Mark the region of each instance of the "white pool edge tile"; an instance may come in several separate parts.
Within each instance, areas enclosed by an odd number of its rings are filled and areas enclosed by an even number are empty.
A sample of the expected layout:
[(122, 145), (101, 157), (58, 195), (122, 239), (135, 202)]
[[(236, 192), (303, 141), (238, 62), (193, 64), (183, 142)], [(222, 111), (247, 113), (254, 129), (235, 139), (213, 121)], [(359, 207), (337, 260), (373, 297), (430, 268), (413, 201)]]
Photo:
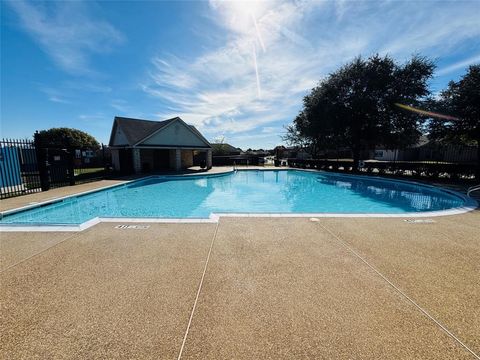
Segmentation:
[(61, 232), (82, 231), (91, 227), (99, 223), (198, 223), (217, 223), (222, 217), (229, 218), (294, 218), (419, 218), (457, 215), (469, 212), (477, 208), (468, 206), (449, 210), (426, 212), (390, 214), (380, 214), (343, 213), (213, 213), (207, 218), (105, 218), (94, 218), (77, 226), (73, 225), (34, 225), (30, 226), (26, 225), (19, 226), (15, 225), (0, 225), (0, 232)]
[[(279, 218), (308, 218), (312, 217), (321, 218), (398, 218), (433, 217), (455, 215), (461, 214), (472, 211), (478, 208), (479, 204), (476, 200), (456, 191), (445, 189), (440, 190), (456, 195), (465, 201), (465, 206), (446, 210), (426, 212), (389, 214), (381, 213), (364, 213), (366, 214), (358, 213), (211, 213), (209, 218), (115, 218), (105, 217), (101, 218), (97, 217), (87, 221), (79, 225), (68, 225), (58, 224), (40, 225), (36, 224), (30, 225), (6, 225), (0, 224), (0, 232), (61, 232), (82, 231), (102, 222), (121, 223), (217, 223), (221, 217), (230, 217)], [(107, 189), (122, 186), (128, 183), (146, 180), (153, 177), (162, 177), (162, 175), (150, 175), (139, 179), (123, 181), (122, 183), (109, 185), (98, 189), (94, 189), (79, 193), (45, 201), (2, 212), (0, 214), (3, 216), (13, 213), (61, 201), (68, 198), (85, 195)], [(411, 183), (439, 190), (434, 186), (413, 181), (393, 180), (398, 182)], [(319, 172), (318, 170), (308, 169), (293, 169), (298, 171), (315, 172)], [(209, 175), (215, 176), (234, 172), (234, 170)], [(241, 171), (255, 171), (264, 169), (241, 169)], [(276, 170), (292, 170), (285, 167), (285, 169), (273, 169)], [(378, 179), (378, 178), (362, 175), (365, 177)], [(175, 177), (175, 175), (163, 175), (165, 176)]]

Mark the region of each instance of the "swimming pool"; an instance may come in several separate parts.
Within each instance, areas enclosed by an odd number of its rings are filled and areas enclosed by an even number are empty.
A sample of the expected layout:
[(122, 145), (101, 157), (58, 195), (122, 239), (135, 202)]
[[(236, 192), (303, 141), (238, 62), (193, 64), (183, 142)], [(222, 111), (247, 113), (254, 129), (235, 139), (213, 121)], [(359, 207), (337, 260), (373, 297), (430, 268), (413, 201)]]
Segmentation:
[(242, 170), (225, 174), (198, 176), (153, 176), (125, 184), (83, 195), (66, 198), (56, 202), (16, 212), (6, 212), (0, 221), (1, 225), (12, 224), (63, 224), (78, 225), (95, 218), (208, 218), (213, 214), (249, 213), (264, 214), (399, 214), (431, 212), (465, 207), (467, 199), (457, 194), (410, 182), (389, 180), (370, 177), (297, 170)]

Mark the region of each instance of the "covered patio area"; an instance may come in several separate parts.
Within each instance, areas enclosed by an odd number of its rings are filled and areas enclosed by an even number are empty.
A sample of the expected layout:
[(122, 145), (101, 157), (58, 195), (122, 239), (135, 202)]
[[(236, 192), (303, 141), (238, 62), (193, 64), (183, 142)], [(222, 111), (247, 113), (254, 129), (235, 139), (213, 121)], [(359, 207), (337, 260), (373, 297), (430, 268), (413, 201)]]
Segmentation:
[(133, 149), (133, 168), (135, 173), (144, 173), (167, 170), (173, 170), (178, 171), (194, 166), (194, 156), (197, 156), (202, 159), (204, 167), (208, 169), (212, 167), (212, 153), (211, 149), (179, 148), (160, 149), (152, 147), (139, 147)]
[(112, 163), (114, 170), (124, 174), (141, 173), (146, 173), (169, 170), (179, 171), (194, 166), (194, 158), (200, 161), (197, 165), (207, 169), (212, 168), (212, 149), (210, 144), (194, 126), (186, 124), (181, 118), (176, 118), (160, 121), (155, 121), (135, 119), (116, 117), (113, 124), (110, 145), (112, 156)]

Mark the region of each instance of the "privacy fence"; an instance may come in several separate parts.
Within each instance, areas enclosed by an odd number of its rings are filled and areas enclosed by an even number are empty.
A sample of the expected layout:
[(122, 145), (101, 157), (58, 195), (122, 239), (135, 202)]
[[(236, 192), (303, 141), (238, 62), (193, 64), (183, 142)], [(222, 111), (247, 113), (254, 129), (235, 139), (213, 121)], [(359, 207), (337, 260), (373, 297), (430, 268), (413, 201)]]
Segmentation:
[(354, 163), (349, 152), (343, 149), (326, 153), (324, 158), (318, 159), (300, 159), (288, 158), (288, 165), (292, 167), (307, 168), (330, 171), (343, 171), (350, 172), (355, 171), (360, 173), (384, 175), (405, 176), (419, 178), (462, 180), (479, 181), (478, 176), (480, 172), (478, 161), (478, 149), (473, 146), (449, 145), (434, 145), (402, 150), (377, 150), (373, 152), (369, 152), (359, 164), (358, 168), (354, 170)]
[(57, 187), (72, 185), (105, 177), (110, 166), (110, 155), (108, 149), (102, 145), (101, 149), (97, 150), (82, 148), (66, 148), (41, 146), (33, 141), (29, 140), (2, 139), (0, 143), (0, 199), (36, 192), (44, 191)]

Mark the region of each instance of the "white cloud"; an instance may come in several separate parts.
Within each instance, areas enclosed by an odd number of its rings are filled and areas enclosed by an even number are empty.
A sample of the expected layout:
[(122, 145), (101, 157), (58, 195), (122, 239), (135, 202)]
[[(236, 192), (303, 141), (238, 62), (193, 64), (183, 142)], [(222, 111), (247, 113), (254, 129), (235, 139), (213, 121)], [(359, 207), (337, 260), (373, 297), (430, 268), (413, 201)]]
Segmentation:
[(90, 121), (105, 120), (109, 118), (102, 113), (96, 113), (94, 114), (80, 114), (78, 117), (78, 119), (85, 121)]
[[(315, 82), (310, 76), (309, 69), (305, 69), (303, 61), (295, 57), (293, 47), (306, 46), (311, 53), (311, 46), (298, 35), (296, 41), (289, 40), (284, 34), (288, 25), (295, 22), (295, 18), (302, 15), (301, 7), (291, 4), (283, 4), (275, 11), (263, 7), (241, 10), (233, 2), (212, 2), (212, 8), (222, 14), (218, 21), (230, 30), (234, 36), (225, 46), (206, 53), (192, 61), (182, 60), (170, 55), (153, 58), (152, 83), (143, 86), (144, 91), (153, 96), (159, 97), (170, 104), (170, 112), (161, 114), (165, 116), (179, 114), (187, 121), (192, 123), (207, 131), (235, 133), (251, 130), (264, 123), (269, 123), (277, 120), (288, 103), (291, 111), (298, 106), (299, 94), (305, 90), (304, 85), (311, 87)], [(276, 110), (274, 105), (290, 94), (291, 100), (285, 100), (281, 109)], [(294, 30), (288, 30), (290, 39), (294, 38)], [(302, 69), (307, 70), (303, 76), (297, 76)], [(258, 79), (255, 64), (255, 56), (258, 64)], [(256, 27), (253, 16), (258, 16)], [(285, 93), (285, 87), (292, 88)], [(286, 76), (291, 69), (293, 74)], [(286, 38), (290, 44), (284, 44)], [(261, 87), (261, 98), (258, 94)], [(318, 78), (316, 72), (313, 78)]]
[(40, 86), (40, 91), (46, 95), (49, 101), (56, 103), (69, 104), (73, 103), (72, 102), (71, 98), (65, 95), (65, 94), (58, 90), (50, 87)]
[(53, 95), (49, 97), (49, 101), (55, 102), (57, 103), (70, 104), (71, 102), (65, 99), (58, 96)]
[(131, 109), (127, 102), (127, 101), (120, 99), (115, 99), (111, 101), (110, 106), (116, 110), (122, 113), (127, 113), (131, 112)]
[(474, 56), (467, 59), (465, 59), (450, 65), (440, 69), (436, 72), (436, 75), (439, 76), (445, 75), (457, 70), (461, 69), (465, 69), (470, 65), (476, 64), (480, 63), (480, 54), (478, 54)]
[(211, 0), (209, 18), (226, 31), (225, 42), (222, 46), (206, 50), (203, 54), (192, 58), (169, 54), (161, 54), (152, 59), (149, 82), (142, 84), (143, 90), (150, 95), (161, 99), (168, 109), (162, 109), (159, 117), (179, 116), (198, 127), (212, 138), (218, 135), (225, 135), (233, 143), (256, 139), (280, 142), (279, 135), (285, 131), (277, 123), (286, 124), (292, 120), (300, 108), (302, 96), (327, 74), (359, 54), (366, 56), (376, 52), (388, 53), (401, 61), (417, 51), (434, 58), (451, 53), (454, 46), (466, 40), (480, 35), (480, 29), (474, 8), (476, 4), (465, 2), (461, 6), (447, 2), (355, 2), (259, 1), (215, 1)]
[(125, 41), (122, 34), (106, 21), (94, 18), (90, 15), (85, 3), (72, 1), (58, 2), (32, 2), (24, 0), (12, 0), (8, 2), (12, 9), (18, 14), (22, 26), (40, 46), (63, 70), (76, 75), (83, 75), (95, 73), (90, 67), (89, 58), (93, 53), (107, 53), (115, 46)]

